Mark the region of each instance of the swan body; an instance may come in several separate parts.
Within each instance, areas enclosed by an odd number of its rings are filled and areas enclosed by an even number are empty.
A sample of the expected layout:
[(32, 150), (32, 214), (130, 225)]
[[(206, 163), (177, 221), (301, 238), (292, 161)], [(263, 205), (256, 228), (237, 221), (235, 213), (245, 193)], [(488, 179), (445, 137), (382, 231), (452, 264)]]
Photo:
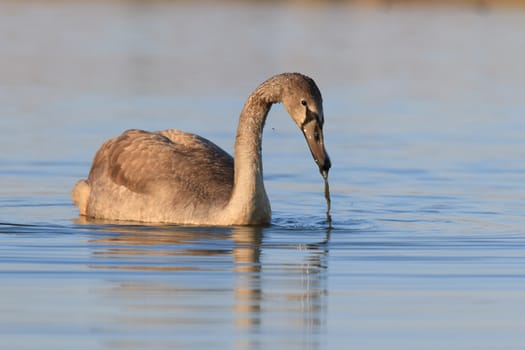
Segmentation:
[(284, 73), (266, 80), (250, 95), (240, 115), (235, 145), (235, 159), (211, 141), (196, 135), (173, 129), (155, 132), (130, 130), (104, 143), (95, 155), (88, 178), (77, 182), (72, 193), (72, 200), (78, 207), (81, 215), (93, 218), (116, 220), (184, 224), (217, 225), (267, 225), (271, 219), (270, 204), (264, 187), (261, 148), (264, 123), (272, 104), (282, 102), (290, 115), (302, 130), (312, 154), (323, 176), (327, 176), (331, 163), (324, 146), (322, 130), (324, 122), (321, 93), (313, 80), (299, 73)]

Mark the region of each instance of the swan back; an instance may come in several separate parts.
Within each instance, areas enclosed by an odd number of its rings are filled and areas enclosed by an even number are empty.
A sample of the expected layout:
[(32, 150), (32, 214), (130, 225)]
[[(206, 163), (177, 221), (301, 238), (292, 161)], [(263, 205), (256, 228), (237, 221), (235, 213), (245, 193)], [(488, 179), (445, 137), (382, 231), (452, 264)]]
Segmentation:
[(231, 156), (209, 141), (201, 137), (176, 130), (169, 130), (153, 133), (140, 130), (130, 130), (105, 143), (95, 156), (88, 180), (91, 190), (88, 208), (89, 216), (122, 220), (134, 220), (150, 222), (173, 222), (173, 217), (184, 223), (193, 223), (209, 216), (211, 210), (225, 206), (231, 195), (233, 184), (233, 160)]

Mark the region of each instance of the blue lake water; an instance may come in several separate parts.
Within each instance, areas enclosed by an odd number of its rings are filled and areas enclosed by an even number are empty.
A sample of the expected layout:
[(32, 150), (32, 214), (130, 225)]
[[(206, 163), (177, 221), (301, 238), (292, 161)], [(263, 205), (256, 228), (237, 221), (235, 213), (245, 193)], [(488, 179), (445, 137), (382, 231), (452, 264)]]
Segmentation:
[[(275, 348), (298, 349), (522, 349), (525, 344), (525, 65), (525, 11), (508, 9), (442, 8), (361, 8), (349, 6), (249, 5), (230, 3), (225, 5), (160, 2), (0, 2), (0, 349), (260, 349)], [(263, 148), (266, 186), (273, 208), (272, 226), (262, 228), (234, 227), (226, 228), (162, 226), (85, 221), (79, 218), (68, 194), (76, 181), (87, 176), (92, 157), (102, 142), (132, 127), (153, 130), (176, 128), (200, 134), (232, 152), (238, 115), (248, 94), (263, 80), (282, 71), (299, 71), (314, 77), (324, 95), (326, 145), (334, 166), (330, 173), (333, 229), (327, 229), (322, 180), (300, 133), (280, 105), (273, 108), (266, 124)]]

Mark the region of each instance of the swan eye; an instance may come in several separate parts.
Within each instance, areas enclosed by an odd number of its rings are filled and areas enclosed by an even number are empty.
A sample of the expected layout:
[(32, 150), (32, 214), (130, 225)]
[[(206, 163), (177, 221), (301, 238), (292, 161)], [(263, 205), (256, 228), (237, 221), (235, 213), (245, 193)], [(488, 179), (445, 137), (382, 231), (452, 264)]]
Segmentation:
[(316, 141), (318, 142), (320, 138), (319, 132), (316, 130), (314, 133), (314, 137), (315, 141)]
[(307, 101), (303, 99), (302, 98), (301, 103), (303, 106), (307, 106)]

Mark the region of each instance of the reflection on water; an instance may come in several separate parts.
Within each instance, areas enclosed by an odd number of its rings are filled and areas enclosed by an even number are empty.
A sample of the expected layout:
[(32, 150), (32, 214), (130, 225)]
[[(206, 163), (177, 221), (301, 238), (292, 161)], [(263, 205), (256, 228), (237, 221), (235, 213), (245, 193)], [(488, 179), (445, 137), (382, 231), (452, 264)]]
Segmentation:
[[(261, 252), (262, 232), (261, 228), (236, 228), (233, 232), (232, 237), (235, 243), (232, 253), (234, 264), (234, 274), (235, 278), (233, 295), (234, 299), (234, 306), (233, 308), (236, 327), (240, 330), (242, 334), (256, 332), (257, 327), (261, 325), (261, 304), (263, 300), (260, 274), (261, 270), (260, 256)], [(247, 346), (248, 349), (253, 346)]]
[[(283, 249), (283, 254), (271, 254), (285, 261), (277, 264), (264, 260), (265, 247), (263, 229), (258, 227), (210, 228), (196, 228), (124, 226), (104, 225), (96, 228), (102, 232), (89, 240), (93, 250), (89, 269), (109, 271), (131, 271), (149, 273), (145, 279), (135, 279), (133, 273), (130, 279), (107, 279), (102, 288), (93, 292), (103, 305), (106, 300), (118, 300), (112, 313), (116, 315), (112, 323), (134, 328), (146, 325), (171, 328), (178, 335), (185, 330), (194, 332), (207, 329), (212, 325), (219, 331), (229, 329), (237, 335), (232, 339), (236, 348), (249, 349), (264, 345), (278, 345), (279, 338), (260, 339), (259, 335), (278, 331), (296, 335), (291, 347), (316, 348), (322, 343), (318, 337), (326, 320), (326, 263), (328, 236), (319, 242), (306, 245), (292, 244), (272, 245), (272, 249)], [(299, 261), (288, 260), (285, 252), (291, 249), (304, 249), (303, 259)], [(137, 346), (147, 346), (143, 339)], [(233, 299), (226, 298), (230, 293)], [(160, 273), (152, 276), (152, 272)]]

